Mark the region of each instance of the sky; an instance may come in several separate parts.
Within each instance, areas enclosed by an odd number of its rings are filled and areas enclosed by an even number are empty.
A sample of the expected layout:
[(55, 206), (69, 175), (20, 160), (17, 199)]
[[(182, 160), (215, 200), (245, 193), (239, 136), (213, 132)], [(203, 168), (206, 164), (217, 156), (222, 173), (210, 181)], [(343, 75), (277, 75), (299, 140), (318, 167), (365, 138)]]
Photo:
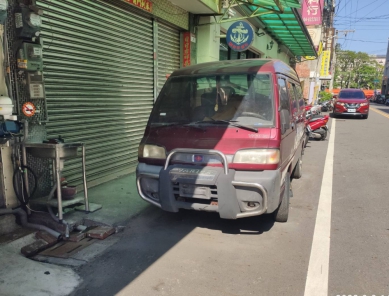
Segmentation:
[(356, 30), (352, 33), (347, 33), (346, 37), (344, 33), (339, 32), (338, 37), (338, 42), (344, 50), (362, 51), (374, 55), (386, 55), (389, 35), (389, 0), (336, 0), (336, 4), (334, 26), (337, 30)]

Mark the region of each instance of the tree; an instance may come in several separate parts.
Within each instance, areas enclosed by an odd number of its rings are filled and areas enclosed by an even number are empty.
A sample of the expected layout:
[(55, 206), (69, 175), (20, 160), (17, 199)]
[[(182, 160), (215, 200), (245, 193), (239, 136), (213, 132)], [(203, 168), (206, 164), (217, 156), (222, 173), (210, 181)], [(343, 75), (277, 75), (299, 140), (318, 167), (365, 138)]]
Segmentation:
[(369, 89), (376, 88), (374, 80), (382, 80), (383, 67), (376, 62), (377, 61), (371, 59), (367, 53), (361, 52), (356, 52), (347, 50), (345, 51), (341, 50), (340, 46), (337, 46), (337, 61), (335, 67), (335, 81), (333, 86), (343, 88), (364, 88)]
[(325, 91), (321, 91), (319, 94), (320, 100), (322, 102), (328, 101), (332, 99), (332, 94)]

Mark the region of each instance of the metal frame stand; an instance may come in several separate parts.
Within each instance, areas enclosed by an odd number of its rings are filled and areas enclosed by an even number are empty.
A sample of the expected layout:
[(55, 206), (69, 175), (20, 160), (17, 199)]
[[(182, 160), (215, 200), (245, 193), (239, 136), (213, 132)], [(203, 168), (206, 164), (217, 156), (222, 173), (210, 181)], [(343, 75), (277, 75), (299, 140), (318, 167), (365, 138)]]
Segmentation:
[[(80, 210), (89, 213), (101, 209), (101, 205), (93, 204), (94, 205), (89, 204), (86, 174), (86, 151), (84, 143), (62, 143), (58, 144), (44, 143), (24, 143), (22, 147), (24, 157), (26, 155), (26, 150), (31, 149), (30, 153), (36, 157), (52, 159), (53, 171), (53, 176), (54, 186), (57, 190), (57, 196), (56, 201), (50, 198), (42, 198), (30, 201), (37, 204), (44, 204), (50, 207), (58, 207), (58, 220), (61, 224), (63, 221), (63, 207), (69, 206), (84, 202), (83, 206), (76, 207), (76, 210)], [(79, 156), (76, 149), (80, 147), (82, 148), (82, 170), (83, 178), (84, 198), (76, 198), (73, 200), (62, 200), (61, 183), (61, 176), (65, 160)], [(26, 157), (23, 158), (24, 164), (27, 164)], [(53, 187), (52, 191), (55, 190)]]

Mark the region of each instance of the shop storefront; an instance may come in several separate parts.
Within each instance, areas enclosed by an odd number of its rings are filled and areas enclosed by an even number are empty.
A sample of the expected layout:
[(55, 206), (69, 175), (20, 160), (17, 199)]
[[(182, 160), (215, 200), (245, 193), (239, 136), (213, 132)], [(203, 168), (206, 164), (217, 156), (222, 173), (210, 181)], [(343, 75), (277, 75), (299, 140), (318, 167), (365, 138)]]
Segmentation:
[[(180, 66), (180, 32), (188, 27), (188, 13), (183, 10), (175, 11), (173, 23), (169, 22), (169, 10), (176, 9), (168, 0), (157, 6), (151, 1), (62, 1), (38, 0), (37, 4), (45, 11), (42, 21), (42, 36), (44, 41), (43, 56), (48, 116), (47, 131), (48, 137), (61, 135), (66, 141), (86, 142), (87, 151), (87, 177), (91, 184), (109, 179), (134, 170), (137, 162), (137, 149), (155, 99), (169, 74)], [(63, 174), (70, 182), (81, 183), (81, 173), (78, 163), (69, 161)]]
[[(293, 7), (301, 5), (296, 1), (292, 0), (288, 2), (289, 7), (283, 7), (283, 13), (276, 13), (262, 14), (257, 17), (244, 17), (256, 10), (250, 5), (244, 8), (238, 7), (229, 8), (229, 15), (234, 17), (229, 17), (219, 19), (206, 16), (200, 17), (199, 26), (197, 30), (198, 63), (222, 60), (228, 60), (258, 58), (263, 58), (278, 59), (294, 67), (296, 63), (296, 57), (306, 55), (316, 56), (316, 51), (308, 32), (297, 9)], [(248, 48), (244, 50), (231, 48), (227, 40), (231, 34), (226, 34), (232, 24), (236, 31), (240, 25), (248, 23), (254, 31), (253, 34), (252, 42)], [(263, 5), (260, 0), (252, 2), (256, 5)]]
[(240, 52), (235, 51), (230, 48), (227, 43), (226, 38), (221, 38), (220, 43), (220, 51), (219, 56), (220, 54), (220, 60), (227, 60), (246, 59), (257, 58), (261, 58), (261, 54), (260, 54), (248, 49), (248, 50)]

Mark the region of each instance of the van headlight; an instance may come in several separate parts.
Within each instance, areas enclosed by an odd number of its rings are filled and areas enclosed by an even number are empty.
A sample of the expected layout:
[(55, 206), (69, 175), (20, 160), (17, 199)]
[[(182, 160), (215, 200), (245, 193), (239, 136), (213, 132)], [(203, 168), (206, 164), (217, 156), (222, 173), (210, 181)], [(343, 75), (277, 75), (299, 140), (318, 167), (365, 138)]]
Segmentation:
[(257, 164), (278, 164), (280, 160), (280, 151), (277, 149), (248, 149), (244, 150), (241, 150), (236, 152), (233, 159), (233, 163)]
[(147, 158), (162, 159), (166, 159), (166, 149), (163, 147), (155, 145), (145, 144), (141, 144), (139, 147), (138, 152), (138, 156), (141, 158)]

